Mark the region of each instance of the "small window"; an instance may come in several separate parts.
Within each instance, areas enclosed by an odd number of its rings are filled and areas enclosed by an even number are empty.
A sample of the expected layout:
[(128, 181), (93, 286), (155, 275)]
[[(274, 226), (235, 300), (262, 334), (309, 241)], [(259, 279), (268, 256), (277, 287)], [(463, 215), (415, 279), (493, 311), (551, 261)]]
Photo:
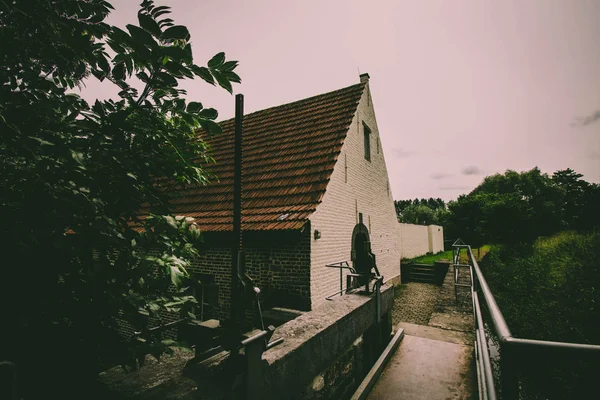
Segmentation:
[(369, 127), (363, 122), (364, 138), (364, 156), (367, 161), (371, 161), (370, 137), (371, 131)]

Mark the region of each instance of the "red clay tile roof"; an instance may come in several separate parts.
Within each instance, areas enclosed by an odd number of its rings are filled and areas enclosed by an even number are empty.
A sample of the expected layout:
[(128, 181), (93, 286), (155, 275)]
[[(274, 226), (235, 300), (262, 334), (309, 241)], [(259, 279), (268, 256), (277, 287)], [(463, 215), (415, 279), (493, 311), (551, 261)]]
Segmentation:
[[(242, 230), (273, 230), (300, 229), (315, 210), (323, 196), (364, 88), (364, 84), (358, 84), (346, 88), (287, 104), (244, 115), (243, 161)], [(181, 190), (178, 197), (172, 201), (174, 214), (194, 217), (203, 231), (231, 231), (233, 218), (233, 174), (234, 118), (220, 123), (224, 134), (204, 138), (211, 146), (216, 164), (208, 169), (220, 179), (206, 186), (197, 186)]]

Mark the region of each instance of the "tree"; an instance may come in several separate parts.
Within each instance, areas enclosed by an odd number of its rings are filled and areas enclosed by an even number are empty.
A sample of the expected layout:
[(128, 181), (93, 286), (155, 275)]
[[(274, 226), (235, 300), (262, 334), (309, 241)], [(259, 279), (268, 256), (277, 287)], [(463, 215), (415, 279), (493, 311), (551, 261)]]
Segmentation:
[(434, 211), (437, 216), (434, 217), (434, 223), (438, 223), (445, 214), (446, 209), (446, 205), (444, 201), (440, 198), (435, 199), (431, 198), (427, 199), (419, 199), (417, 198), (413, 200), (398, 200), (394, 201), (396, 211), (399, 221), (403, 221), (405, 219), (403, 216), (404, 210), (411, 206), (425, 206)]
[(600, 219), (597, 205), (600, 200), (600, 191), (597, 186), (581, 180), (582, 176), (569, 169), (557, 172), (551, 177), (536, 168), (521, 173), (511, 171), (486, 177), (482, 183), (469, 194), (461, 196), (448, 206), (451, 213), (448, 231), (467, 240), (482, 243), (531, 243), (540, 236), (548, 236), (565, 229), (588, 230), (600, 226)]
[(600, 200), (599, 194), (600, 190), (597, 184), (591, 184), (581, 179), (584, 176), (568, 168), (569, 169), (556, 171), (552, 177), (552, 181), (562, 192), (563, 201), (559, 204), (560, 210), (561, 221), (563, 228), (567, 229), (586, 230), (600, 225), (599, 211), (597, 206)]
[[(234, 71), (238, 62), (226, 61), (224, 53), (216, 54), (204, 68), (193, 63), (189, 31), (168, 18), (169, 6), (156, 7), (151, 0), (141, 2), (137, 24), (129, 24), (126, 31), (103, 22), (113, 6), (102, 0), (53, 0), (33, 2), (19, 0), (9, 3), (0, 0), (0, 83), (0, 211), (3, 264), (0, 284), (3, 324), (0, 358), (17, 362), (25, 398), (51, 397), (50, 392), (68, 398), (65, 388), (77, 389), (77, 385), (85, 385), (100, 367), (101, 355), (120, 346), (122, 356), (129, 348), (115, 333), (120, 318), (143, 330), (149, 318), (159, 319), (163, 311), (186, 312), (194, 300), (184, 292), (188, 276), (186, 269), (196, 251), (194, 245), (200, 235), (191, 218), (169, 216), (170, 195), (183, 186), (205, 184), (209, 178), (201, 165), (212, 160), (206, 145), (196, 133), (199, 127), (210, 134), (218, 134), (217, 111), (196, 101), (186, 102), (184, 90), (178, 88), (179, 80), (197, 77), (232, 92), (232, 84), (241, 80)], [(71, 91), (89, 79), (108, 80), (120, 88), (118, 100), (97, 101), (91, 106)], [(159, 356), (171, 343), (149, 335), (144, 350)]]

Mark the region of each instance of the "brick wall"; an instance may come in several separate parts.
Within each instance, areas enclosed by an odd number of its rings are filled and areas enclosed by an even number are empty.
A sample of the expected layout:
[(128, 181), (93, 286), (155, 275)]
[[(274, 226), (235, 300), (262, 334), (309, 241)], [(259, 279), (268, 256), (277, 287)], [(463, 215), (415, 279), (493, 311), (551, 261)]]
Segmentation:
[[(339, 270), (326, 268), (325, 264), (346, 260), (350, 261), (351, 251), (352, 231), (358, 222), (358, 213), (363, 213), (363, 222), (369, 230), (372, 250), (376, 256), (377, 264), (386, 281), (400, 276), (400, 257), (397, 236), (397, 220), (380, 138), (369, 88), (367, 84), (348, 132), (345, 141), (321, 204), (310, 218), (311, 222), (311, 301), (314, 308), (325, 301), (325, 297), (339, 290)], [(365, 159), (363, 122), (370, 128), (370, 161)], [(320, 231), (321, 237), (315, 240), (314, 231)]]
[[(310, 310), (310, 242), (309, 238), (310, 230), (308, 223), (304, 231), (250, 232), (244, 233), (244, 247), (246, 255), (246, 265), (247, 273), (261, 290), (261, 307), (265, 308), (274, 306), (287, 307), (303, 310)], [(199, 257), (194, 262), (190, 272), (195, 272), (214, 275), (215, 282), (218, 286), (219, 317), (222, 321), (229, 316), (231, 292), (231, 233), (204, 233), (204, 243), (199, 250)]]

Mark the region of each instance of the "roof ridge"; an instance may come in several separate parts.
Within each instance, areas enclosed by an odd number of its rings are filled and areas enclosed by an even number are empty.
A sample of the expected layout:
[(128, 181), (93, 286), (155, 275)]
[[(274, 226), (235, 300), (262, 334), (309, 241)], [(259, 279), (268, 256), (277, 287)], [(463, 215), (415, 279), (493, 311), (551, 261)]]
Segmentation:
[[(252, 112), (247, 114), (244, 114), (244, 118), (257, 114), (269, 111), (274, 111), (281, 108), (292, 106), (298, 106), (299, 103), (308, 102), (312, 100), (315, 100), (320, 97), (330, 96), (331, 95), (338, 92), (342, 92), (347, 90), (360, 87), (364, 90), (366, 83), (361, 83), (355, 84), (343, 88), (323, 93), (309, 97), (297, 100), (287, 103), (275, 106), (270, 107)], [(227, 123), (235, 120), (235, 117), (216, 122), (219, 124)]]

